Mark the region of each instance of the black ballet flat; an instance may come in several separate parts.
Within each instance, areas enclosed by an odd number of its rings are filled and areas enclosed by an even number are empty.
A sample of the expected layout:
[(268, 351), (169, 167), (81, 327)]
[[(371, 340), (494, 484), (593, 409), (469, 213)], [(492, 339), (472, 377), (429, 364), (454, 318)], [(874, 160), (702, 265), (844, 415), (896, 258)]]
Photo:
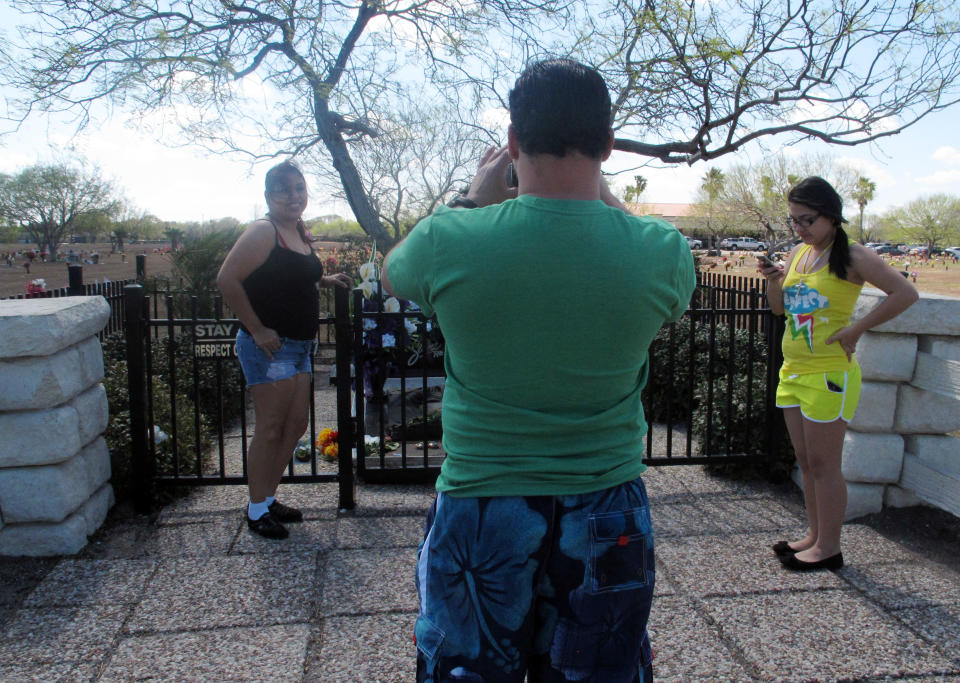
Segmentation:
[(790, 546), (788, 541), (782, 540), (776, 543), (772, 546), (772, 550), (774, 551), (777, 556), (781, 556), (785, 555), (789, 553), (799, 552)]
[(798, 559), (795, 554), (791, 552), (790, 554), (780, 556), (780, 560), (784, 567), (791, 570), (798, 571), (835, 570), (840, 569), (844, 565), (842, 553), (814, 562), (809, 562)]

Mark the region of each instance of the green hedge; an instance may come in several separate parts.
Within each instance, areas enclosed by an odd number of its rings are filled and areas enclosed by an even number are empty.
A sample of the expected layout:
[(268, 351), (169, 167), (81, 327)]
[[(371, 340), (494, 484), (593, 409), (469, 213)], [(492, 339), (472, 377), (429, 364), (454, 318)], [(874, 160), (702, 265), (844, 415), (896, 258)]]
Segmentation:
[[(731, 453), (750, 452), (766, 445), (763, 407), (766, 394), (766, 370), (768, 351), (766, 339), (759, 331), (752, 336), (747, 330), (731, 330), (728, 325), (718, 324), (714, 332), (714, 352), (710, 354), (710, 325), (696, 324), (691, 338), (691, 317), (685, 316), (670, 329), (668, 325), (660, 331), (650, 347), (651, 372), (643, 398), (646, 415), (651, 422), (666, 422), (668, 415), (673, 423), (692, 422), (692, 436), (704, 450), (707, 446), (708, 421), (712, 421), (710, 451), (725, 450), (729, 435)], [(754, 463), (714, 465), (709, 468), (714, 473), (743, 477), (759, 477), (779, 482), (788, 477), (793, 465), (793, 457), (788, 438), (784, 429), (783, 437), (772, 444), (769, 459)], [(748, 385), (751, 389), (752, 414), (747, 412)], [(732, 388), (729, 415), (727, 397), (728, 377)], [(752, 381), (747, 383), (750, 361), (752, 344)], [(708, 402), (711, 377), (713, 381), (713, 400)]]
[[(170, 349), (165, 340), (153, 342), (151, 377), (153, 404), (153, 423), (156, 446), (156, 470), (158, 474), (174, 474), (172, 435), (176, 431), (179, 457), (179, 474), (196, 474), (198, 449), (203, 463), (212, 441), (213, 431), (221, 410), (224, 425), (239, 417), (241, 409), (242, 374), (237, 363), (230, 361), (221, 362), (221, 402), (217, 396), (217, 363), (200, 361), (195, 383), (192, 353), (192, 339), (189, 333), (181, 333), (173, 341), (173, 356), (176, 385), (176, 430), (171, 409), (169, 370)], [(110, 419), (105, 436), (111, 454), (112, 482), (118, 500), (128, 498), (132, 492), (129, 402), (125, 335), (121, 332), (108, 335), (103, 342), (105, 369), (104, 384), (108, 399)], [(200, 416), (199, 440), (194, 417), (194, 403), (199, 406)]]

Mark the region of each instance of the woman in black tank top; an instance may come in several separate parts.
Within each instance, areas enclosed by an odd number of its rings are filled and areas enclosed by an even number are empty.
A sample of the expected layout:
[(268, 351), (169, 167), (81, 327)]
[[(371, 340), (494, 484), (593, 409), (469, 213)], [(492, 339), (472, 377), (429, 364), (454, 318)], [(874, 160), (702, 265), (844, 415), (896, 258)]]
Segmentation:
[(301, 511), (285, 506), (275, 499), (276, 488), (308, 423), (310, 376), (309, 350), (317, 331), (319, 318), (317, 286), (352, 288), (352, 278), (342, 273), (325, 276), (321, 264), (313, 252), (302, 218), (308, 200), (305, 179), (297, 166), (287, 161), (268, 170), (265, 182), (265, 196), (269, 210), (266, 218), (255, 221), (245, 230), (227, 256), (216, 279), (225, 301), (240, 321), (241, 329), (237, 339), (237, 349), (255, 408), (255, 432), (248, 449), (247, 466), (250, 501), (246, 514), (250, 530), (270, 538), (284, 538), (289, 534), (282, 523), (302, 521)]

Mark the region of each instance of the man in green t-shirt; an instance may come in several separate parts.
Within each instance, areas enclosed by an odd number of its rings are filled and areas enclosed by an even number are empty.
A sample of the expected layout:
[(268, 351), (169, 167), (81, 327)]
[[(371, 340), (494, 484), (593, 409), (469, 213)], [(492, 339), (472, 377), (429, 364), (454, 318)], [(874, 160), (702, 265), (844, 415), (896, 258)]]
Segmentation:
[[(522, 681), (529, 670), (532, 680), (646, 681), (650, 675), (650, 648), (645, 628), (654, 586), (653, 534), (643, 481), (642, 446), (647, 427), (640, 399), (648, 374), (648, 346), (662, 325), (683, 315), (695, 285), (692, 256), (683, 236), (663, 220), (630, 216), (610, 192), (599, 170), (612, 151), (611, 104), (606, 84), (596, 71), (570, 60), (550, 60), (529, 66), (509, 94), (511, 122), (507, 147), (487, 151), (468, 193), (420, 222), (387, 256), (382, 277), (386, 290), (417, 302), (428, 316), (435, 312), (446, 341), (443, 417), (445, 459), (418, 560), (417, 583), (421, 603), (416, 628), (419, 680)], [(511, 190), (505, 178), (512, 162), (520, 185)]]

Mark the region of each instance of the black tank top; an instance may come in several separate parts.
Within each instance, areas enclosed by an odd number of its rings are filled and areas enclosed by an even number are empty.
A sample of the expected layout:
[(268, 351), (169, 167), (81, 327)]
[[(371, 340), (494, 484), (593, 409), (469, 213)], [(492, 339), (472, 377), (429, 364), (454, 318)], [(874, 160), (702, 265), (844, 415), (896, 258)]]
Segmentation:
[(276, 330), (279, 336), (299, 340), (310, 340), (316, 335), (319, 325), (319, 297), (317, 285), (323, 274), (322, 264), (313, 252), (309, 254), (301, 254), (282, 247), (280, 243), (279, 232), (274, 224), (275, 244), (266, 261), (249, 275), (242, 284), (254, 311), (265, 326)]

